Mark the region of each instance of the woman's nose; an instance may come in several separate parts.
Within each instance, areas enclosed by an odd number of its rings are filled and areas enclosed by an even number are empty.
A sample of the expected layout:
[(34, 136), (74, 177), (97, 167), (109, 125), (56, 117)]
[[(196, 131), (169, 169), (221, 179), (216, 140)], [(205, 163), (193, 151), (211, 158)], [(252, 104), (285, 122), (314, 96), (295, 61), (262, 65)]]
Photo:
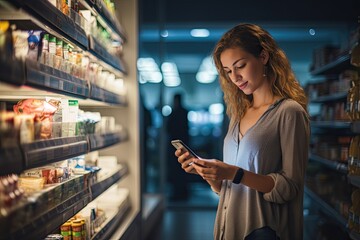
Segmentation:
[(231, 79), (234, 83), (238, 82), (241, 77), (234, 71), (231, 73), (230, 79), (231, 77)]

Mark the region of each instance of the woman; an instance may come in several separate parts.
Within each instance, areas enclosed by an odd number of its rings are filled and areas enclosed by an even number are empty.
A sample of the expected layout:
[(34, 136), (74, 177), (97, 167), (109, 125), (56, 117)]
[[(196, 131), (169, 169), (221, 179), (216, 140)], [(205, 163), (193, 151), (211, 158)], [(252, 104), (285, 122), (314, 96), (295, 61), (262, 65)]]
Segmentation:
[(223, 160), (190, 158), (188, 153), (178, 150), (174, 153), (185, 172), (198, 174), (209, 183), (212, 189), (220, 196), (214, 231), (214, 239), (224, 239), (228, 240), (241, 239), (251, 240), (256, 239), (274, 239), (289, 240), (302, 239), (303, 231), (303, 202), (304, 180), (308, 157), (308, 150), (310, 130), (307, 109), (307, 100), (303, 90), (297, 81), (286, 56), (268, 32), (256, 25), (250, 24), (239, 24), (224, 34), (215, 47), (213, 57), (218, 72), (230, 122), (227, 135), (224, 140)]

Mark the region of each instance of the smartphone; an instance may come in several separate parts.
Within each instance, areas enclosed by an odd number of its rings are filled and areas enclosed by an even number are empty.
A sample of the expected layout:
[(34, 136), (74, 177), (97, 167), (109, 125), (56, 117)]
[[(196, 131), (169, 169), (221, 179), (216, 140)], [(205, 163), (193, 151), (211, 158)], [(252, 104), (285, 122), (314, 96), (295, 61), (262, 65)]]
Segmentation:
[[(188, 151), (190, 153), (190, 157), (194, 157), (200, 159), (200, 157), (195, 154), (195, 152), (193, 150), (180, 140), (172, 140), (171, 142), (173, 146), (177, 149), (184, 149), (184, 151)], [(197, 164), (199, 166), (204, 167), (206, 167), (200, 164)], [(192, 162), (190, 163), (188, 164), (190, 165), (195, 164)]]
[(171, 143), (176, 149), (183, 149), (184, 151), (188, 151), (192, 157), (199, 158), (195, 152), (193, 150), (180, 140), (176, 139), (178, 140), (172, 140)]

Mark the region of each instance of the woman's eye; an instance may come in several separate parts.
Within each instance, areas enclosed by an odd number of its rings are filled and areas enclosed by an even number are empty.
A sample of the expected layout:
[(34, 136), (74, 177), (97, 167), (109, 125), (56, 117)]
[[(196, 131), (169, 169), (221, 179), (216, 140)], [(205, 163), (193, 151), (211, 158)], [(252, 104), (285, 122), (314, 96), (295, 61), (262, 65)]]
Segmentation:
[(234, 66), (234, 67), (236, 70), (239, 69), (243, 68), (245, 65), (246, 64), (241, 64), (243, 65)]

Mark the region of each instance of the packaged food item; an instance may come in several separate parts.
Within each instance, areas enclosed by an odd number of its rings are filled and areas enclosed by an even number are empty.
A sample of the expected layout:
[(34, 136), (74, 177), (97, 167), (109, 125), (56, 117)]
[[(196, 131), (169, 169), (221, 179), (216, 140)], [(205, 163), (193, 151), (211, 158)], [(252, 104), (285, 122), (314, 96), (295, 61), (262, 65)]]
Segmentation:
[(69, 44), (65, 42), (64, 41), (63, 48), (63, 58), (64, 60), (68, 60), (69, 58)]
[(82, 240), (83, 223), (81, 220), (73, 220), (72, 223), (71, 228), (72, 226), (72, 240)]
[(34, 117), (34, 115), (32, 114), (18, 114), (14, 116), (14, 124), (15, 128), (19, 129), (20, 137), (20, 143), (24, 144), (25, 143), (30, 143), (34, 141), (35, 137)]
[(75, 174), (78, 173), (83, 173), (85, 170), (85, 156), (83, 155), (75, 157), (68, 159), (69, 165), (72, 170)]
[(60, 57), (63, 57), (63, 42), (62, 40), (58, 38), (56, 41), (56, 50), (55, 54)]
[(69, 0), (58, 0), (58, 9), (64, 14), (68, 16), (70, 15), (68, 1), (71, 1)]
[(348, 158), (348, 171), (349, 175), (356, 175), (360, 174), (359, 157), (359, 140), (360, 136), (358, 135), (353, 137), (350, 143)]
[(31, 60), (37, 61), (39, 57), (40, 53), (40, 40), (42, 31), (35, 31), (31, 30), (30, 32), (29, 30), (28, 45), (29, 45), (28, 48), (27, 58)]
[(44, 32), (41, 35), (41, 50), (40, 59), (40, 63), (47, 65), (49, 65), (49, 34)]
[(55, 55), (53, 57), (54, 61), (53, 66), (56, 70), (57, 69), (61, 70), (61, 66), (63, 61), (63, 41), (61, 39), (57, 38), (56, 42), (56, 46)]
[(48, 64), (50, 67), (54, 67), (54, 57), (56, 54), (56, 37), (52, 35), (49, 35), (49, 45), (48, 43), (49, 49), (49, 64)]
[(61, 100), (62, 116), (62, 123), (63, 121), (62, 128), (62, 134), (63, 138), (64, 136), (71, 137), (76, 135), (76, 124), (78, 116), (79, 110), (78, 100), (73, 100), (63, 99)]
[(52, 120), (52, 138), (62, 137), (62, 115), (61, 102), (61, 98), (57, 98), (47, 97), (46, 100), (48, 102), (57, 108), (53, 115)]
[(44, 178), (44, 184), (50, 184), (59, 183), (65, 178), (65, 174), (66, 170), (64, 167), (58, 167), (51, 165), (47, 166), (46, 166), (38, 168), (28, 169), (21, 173), (20, 177), (40, 178)]
[[(57, 109), (56, 105), (55, 107), (50, 101), (50, 103), (45, 100), (33, 99), (23, 99), (25, 100), (20, 100), (17, 104), (13, 106), (13, 109), (16, 114), (32, 114), (35, 116), (34, 119), (35, 124), (37, 123), (41, 124), (40, 128), (39, 137), (41, 139), (46, 139), (51, 138), (52, 130), (52, 118)], [(37, 135), (35, 131), (35, 133), (35, 138)]]
[(53, 6), (57, 7), (57, 0), (48, 0)]
[(14, 51), (14, 55), (16, 59), (24, 60), (27, 55), (29, 47), (28, 43), (28, 39), (29, 35), (27, 31), (17, 30), (13, 30), (12, 33), (13, 43)]
[(64, 240), (71, 240), (72, 236), (71, 225), (72, 225), (71, 221), (69, 221), (65, 222), (62, 226), (61, 224), (60, 231), (61, 229), (61, 235), (62, 235)]
[(19, 180), (19, 187), (23, 189), (25, 192), (30, 193), (34, 192), (35, 191), (39, 191), (44, 188), (45, 184), (45, 178), (41, 177), (40, 178), (28, 177), (21, 177), (20, 175)]

